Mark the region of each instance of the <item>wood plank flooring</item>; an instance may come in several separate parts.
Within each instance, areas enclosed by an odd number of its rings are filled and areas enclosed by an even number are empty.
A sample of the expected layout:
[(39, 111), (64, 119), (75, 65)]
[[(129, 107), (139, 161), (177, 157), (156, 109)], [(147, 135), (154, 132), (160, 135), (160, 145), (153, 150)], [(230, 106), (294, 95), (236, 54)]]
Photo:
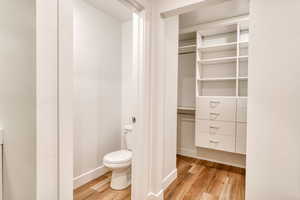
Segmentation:
[[(233, 167), (195, 159), (181, 156), (177, 156), (177, 161), (178, 177), (166, 190), (164, 194), (164, 199), (167, 200), (245, 200), (245, 170), (243, 169)], [(121, 191), (115, 191), (110, 188), (110, 183), (111, 173), (108, 173), (92, 181), (74, 191), (74, 200), (131, 200), (131, 187)]]
[(164, 194), (164, 199), (167, 200), (245, 200), (245, 170), (243, 169), (205, 161), (195, 159), (181, 156), (177, 156), (177, 162), (178, 176), (176, 180), (167, 188)]
[(119, 191), (114, 190), (110, 188), (110, 186), (111, 172), (108, 173), (86, 184), (79, 188), (74, 191), (74, 200), (130, 200), (131, 198), (131, 189), (129, 186), (127, 189)]

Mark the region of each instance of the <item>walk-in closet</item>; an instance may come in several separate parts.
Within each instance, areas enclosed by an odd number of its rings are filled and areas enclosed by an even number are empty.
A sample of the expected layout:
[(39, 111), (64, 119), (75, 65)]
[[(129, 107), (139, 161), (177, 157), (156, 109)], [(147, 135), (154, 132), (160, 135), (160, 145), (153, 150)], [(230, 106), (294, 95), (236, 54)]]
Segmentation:
[[(207, 177), (211, 173), (215, 173), (215, 178), (225, 182), (222, 187), (227, 187), (228, 181), (239, 186), (239, 196), (234, 199), (244, 199), (245, 182), (247, 124), (248, 69), (249, 25), (249, 1), (234, 1), (212, 6), (208, 6), (192, 12), (184, 14), (179, 17), (178, 67), (177, 136), (177, 160), (186, 164), (186, 160), (192, 166), (200, 162), (209, 170), (215, 167), (215, 172), (208, 172)], [(207, 188), (206, 194), (223, 198), (221, 190), (215, 193), (213, 188)], [(213, 184), (213, 179), (206, 178), (207, 185)], [(225, 171), (229, 175), (218, 176)], [(230, 169), (235, 169), (235, 173), (229, 173)], [(181, 171), (181, 176), (185, 173)]]

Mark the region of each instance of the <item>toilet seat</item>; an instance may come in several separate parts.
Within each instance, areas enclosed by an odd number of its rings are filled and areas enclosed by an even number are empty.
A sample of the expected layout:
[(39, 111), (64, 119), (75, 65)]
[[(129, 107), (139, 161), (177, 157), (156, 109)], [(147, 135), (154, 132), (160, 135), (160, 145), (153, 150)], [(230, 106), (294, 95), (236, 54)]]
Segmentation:
[(109, 153), (110, 154), (105, 155), (103, 161), (104, 165), (110, 168), (119, 168), (129, 166), (131, 165), (132, 153), (131, 151), (125, 150), (119, 150), (121, 151), (117, 151)]

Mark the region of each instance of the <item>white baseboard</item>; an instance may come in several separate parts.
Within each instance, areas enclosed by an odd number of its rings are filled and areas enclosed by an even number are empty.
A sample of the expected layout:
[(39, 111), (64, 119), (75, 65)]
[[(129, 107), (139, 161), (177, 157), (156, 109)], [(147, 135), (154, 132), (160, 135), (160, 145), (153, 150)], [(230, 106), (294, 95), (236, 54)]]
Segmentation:
[(177, 178), (177, 169), (174, 169), (169, 175), (164, 178), (162, 184), (163, 190), (167, 189), (170, 184)]
[(152, 193), (149, 193), (146, 200), (163, 200), (163, 195), (164, 191), (177, 177), (177, 169), (174, 169), (170, 174), (163, 179), (162, 184), (162, 190), (158, 193), (157, 194), (150, 192)]
[(152, 193), (149, 193), (146, 200), (163, 200), (163, 194), (164, 190), (161, 190), (159, 193), (155, 194), (151, 192)]
[(197, 150), (190, 149), (184, 148), (179, 148), (181, 149), (177, 149), (177, 154), (181, 155), (182, 154), (191, 155), (188, 157), (192, 157), (193, 155), (193, 158), (197, 156)]
[[(232, 166), (241, 168), (245, 168), (245, 165), (241, 164), (238, 164), (240, 163), (233, 160), (236, 160), (232, 158), (230, 162), (223, 161), (221, 160), (214, 159), (208, 158), (212, 156), (204, 157), (206, 156), (201, 156), (197, 153), (197, 149), (195, 152), (195, 150), (180, 148), (182, 149), (177, 149), (177, 154), (180, 155), (189, 157), (197, 159), (204, 160), (208, 161), (222, 164)], [(215, 151), (214, 153), (217, 153), (224, 154), (228, 152), (219, 152)], [(211, 152), (213, 151), (211, 150), (206, 150)], [(228, 153), (228, 157), (230, 154), (231, 153)], [(230, 158), (229, 156), (228, 158)]]
[(79, 176), (74, 178), (73, 181), (73, 185), (74, 189), (75, 189), (95, 179), (103, 175), (109, 171), (109, 169), (102, 165), (103, 166), (101, 166), (97, 168), (87, 172)]

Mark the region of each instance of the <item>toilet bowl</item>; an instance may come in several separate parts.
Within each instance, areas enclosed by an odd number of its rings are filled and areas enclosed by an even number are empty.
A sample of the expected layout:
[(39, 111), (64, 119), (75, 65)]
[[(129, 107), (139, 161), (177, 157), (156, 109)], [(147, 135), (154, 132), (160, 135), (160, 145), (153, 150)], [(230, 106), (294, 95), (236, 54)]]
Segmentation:
[(111, 187), (112, 189), (117, 190), (121, 190), (127, 188), (131, 183), (131, 168), (132, 152), (128, 150), (122, 150), (114, 152), (108, 154), (104, 156), (103, 165), (112, 170)]
[(111, 187), (112, 189), (117, 190), (122, 190), (128, 187), (131, 183), (131, 169), (132, 155), (132, 151), (130, 150), (132, 145), (132, 139), (130, 138), (132, 130), (132, 126), (127, 124), (124, 128), (124, 133), (126, 145), (126, 150), (122, 150), (109, 153), (104, 156), (103, 161), (104, 166), (112, 170)]

